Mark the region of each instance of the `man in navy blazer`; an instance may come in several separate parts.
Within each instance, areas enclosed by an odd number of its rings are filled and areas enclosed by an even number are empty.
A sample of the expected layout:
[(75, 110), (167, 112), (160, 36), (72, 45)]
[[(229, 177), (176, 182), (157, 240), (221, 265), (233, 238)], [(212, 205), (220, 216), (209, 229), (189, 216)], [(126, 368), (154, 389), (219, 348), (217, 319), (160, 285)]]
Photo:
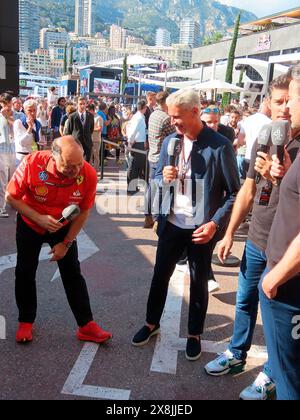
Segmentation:
[(229, 221), (235, 198), (240, 186), (236, 157), (231, 142), (205, 125), (200, 119), (200, 102), (198, 94), (193, 91), (180, 91), (173, 94), (167, 99), (168, 111), (181, 143), (181, 150), (176, 167), (169, 164), (168, 148), (174, 134), (165, 139), (162, 148), (155, 179), (160, 186), (160, 201), (158, 221), (158, 232), (159, 238), (155, 268), (147, 306), (146, 324), (133, 338), (132, 343), (135, 347), (147, 344), (150, 338), (159, 332), (161, 318), (167, 296), (169, 282), (177, 263), (185, 248), (187, 248), (191, 279), (187, 345), (185, 357), (189, 360), (197, 360), (201, 354), (201, 342), (200, 337), (203, 333), (208, 303), (208, 284), (212, 255), (217, 241), (221, 239)]

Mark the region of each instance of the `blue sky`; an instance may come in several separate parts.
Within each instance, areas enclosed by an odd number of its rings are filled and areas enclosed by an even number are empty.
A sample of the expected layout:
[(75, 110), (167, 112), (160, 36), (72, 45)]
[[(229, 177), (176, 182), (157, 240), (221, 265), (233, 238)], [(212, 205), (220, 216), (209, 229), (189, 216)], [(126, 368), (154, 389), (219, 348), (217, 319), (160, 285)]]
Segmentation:
[(221, 3), (245, 9), (255, 14), (259, 17), (269, 15), (286, 10), (298, 7), (300, 8), (300, 0), (251, 0), (253, 1), (245, 0), (217, 0)]

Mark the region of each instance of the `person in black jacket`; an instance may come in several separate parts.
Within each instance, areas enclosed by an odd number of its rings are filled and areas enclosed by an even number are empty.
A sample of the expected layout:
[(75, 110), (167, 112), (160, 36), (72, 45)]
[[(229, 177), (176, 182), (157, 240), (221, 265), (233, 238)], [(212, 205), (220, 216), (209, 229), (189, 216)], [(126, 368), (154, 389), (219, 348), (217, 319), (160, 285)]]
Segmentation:
[(159, 238), (155, 268), (148, 300), (146, 322), (144, 326), (134, 337), (131, 343), (135, 346), (140, 346), (148, 343), (150, 338), (159, 332), (161, 319), (167, 296), (169, 282), (177, 263), (185, 248), (187, 248), (191, 275), (187, 347), (185, 356), (189, 360), (197, 360), (201, 354), (201, 342), (200, 337), (203, 333), (208, 303), (208, 280), (213, 250), (217, 241), (221, 239), (230, 218), (232, 208), (240, 185), (236, 159), (232, 143), (227, 139), (204, 124), (200, 118), (200, 100), (198, 94), (193, 91), (179, 91), (167, 98), (168, 112), (171, 117), (171, 122), (176, 128), (177, 136), (181, 141), (181, 149), (176, 166), (170, 166), (170, 160), (168, 156), (168, 146), (174, 135), (167, 137), (163, 144), (155, 176), (155, 180), (162, 190), (158, 220), (158, 234)]
[(86, 101), (84, 97), (80, 97), (78, 100), (78, 111), (70, 115), (66, 125), (65, 131), (65, 135), (72, 135), (75, 139), (81, 143), (84, 150), (85, 159), (88, 163), (90, 161), (93, 145), (92, 139), (92, 135), (94, 130), (94, 118), (86, 109)]

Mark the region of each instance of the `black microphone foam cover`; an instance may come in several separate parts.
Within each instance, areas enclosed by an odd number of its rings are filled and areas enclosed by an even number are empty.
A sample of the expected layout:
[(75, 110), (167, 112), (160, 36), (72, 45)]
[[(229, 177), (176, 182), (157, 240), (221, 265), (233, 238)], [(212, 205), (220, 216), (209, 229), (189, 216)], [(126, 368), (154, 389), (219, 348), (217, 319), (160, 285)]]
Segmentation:
[(175, 166), (176, 164), (176, 159), (180, 154), (181, 152), (182, 142), (180, 138), (173, 137), (175, 138), (171, 138), (168, 144), (168, 148), (167, 150), (169, 161), (169, 165), (171, 166)]

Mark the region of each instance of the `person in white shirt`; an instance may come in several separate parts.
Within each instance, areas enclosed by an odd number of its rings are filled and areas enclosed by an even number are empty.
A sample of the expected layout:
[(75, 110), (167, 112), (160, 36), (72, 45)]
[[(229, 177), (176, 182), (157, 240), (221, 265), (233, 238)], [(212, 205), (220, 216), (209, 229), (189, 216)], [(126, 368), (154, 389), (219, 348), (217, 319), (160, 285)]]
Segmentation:
[(244, 168), (242, 171), (244, 180), (246, 178), (246, 174), (248, 170), (251, 157), (252, 148), (257, 138), (260, 131), (265, 124), (271, 123), (271, 118), (270, 120), (271, 112), (269, 103), (270, 99), (268, 96), (263, 102), (258, 113), (254, 114), (242, 121), (240, 131), (238, 138), (237, 147), (241, 147), (246, 145), (246, 149), (244, 159), (245, 159), (244, 163), (241, 157), (239, 164), (240, 167)]
[[(142, 100), (137, 104), (137, 112), (132, 118), (128, 127), (127, 133), (128, 139), (128, 146), (145, 152), (145, 145), (147, 133), (146, 128), (145, 115), (147, 108), (146, 101)], [(146, 162), (146, 155), (141, 153), (135, 152), (131, 152), (131, 159), (128, 170), (128, 193), (134, 193), (138, 191), (137, 184), (139, 178), (143, 179)]]
[(5, 192), (7, 185), (15, 170), (15, 153), (13, 137), (13, 125), (12, 96), (5, 93), (0, 96), (0, 109), (1, 107), (0, 115), (0, 218), (5, 218), (10, 217), (6, 210), (5, 199)]
[(37, 117), (38, 121), (40, 122), (42, 127), (48, 127), (49, 116), (48, 113), (48, 107), (47, 102), (46, 100), (42, 100), (41, 103), (38, 104), (38, 108)]
[(53, 108), (54, 107), (57, 105), (57, 100), (58, 98), (56, 94), (56, 90), (55, 87), (50, 87), (48, 90), (47, 98), (49, 107)]
[(29, 154), (38, 149), (38, 143), (41, 136), (41, 124), (36, 120), (37, 112), (37, 103), (33, 100), (29, 100), (24, 103), (24, 108), (25, 114), (24, 118), (20, 120), (16, 120), (14, 123), (14, 133), (16, 153), (17, 165), (21, 162), (24, 157)]

